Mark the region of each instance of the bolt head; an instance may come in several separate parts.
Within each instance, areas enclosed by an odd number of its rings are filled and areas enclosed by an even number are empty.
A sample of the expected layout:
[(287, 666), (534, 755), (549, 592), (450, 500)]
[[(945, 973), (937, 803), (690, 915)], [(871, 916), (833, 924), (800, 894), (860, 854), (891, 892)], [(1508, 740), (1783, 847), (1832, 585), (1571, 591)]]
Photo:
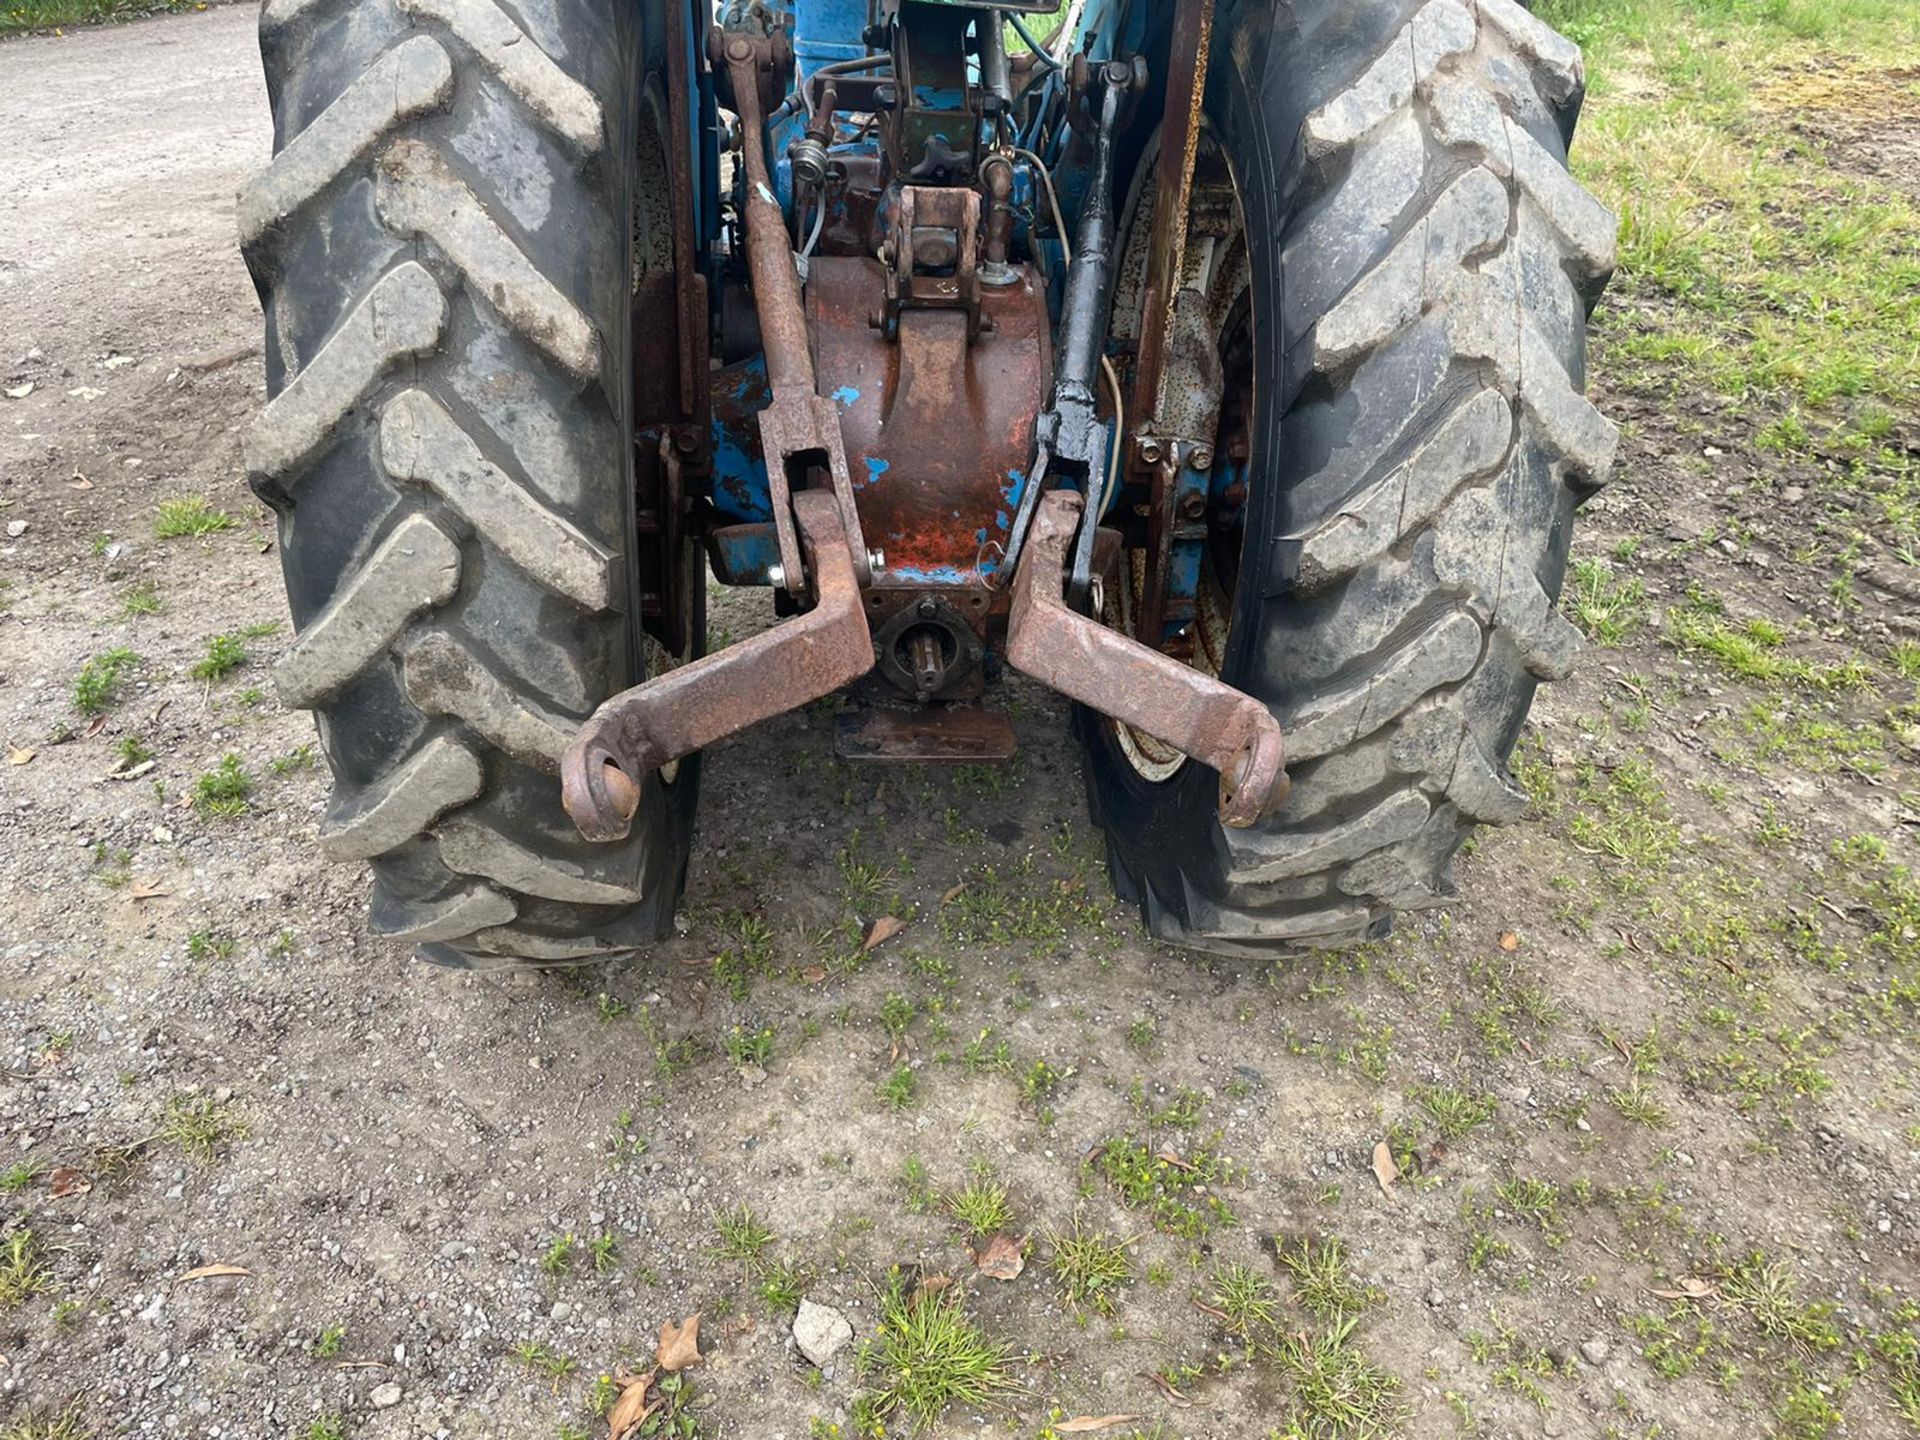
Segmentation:
[(1200, 470), (1208, 470), (1213, 462), (1213, 453), (1210, 447), (1203, 445), (1197, 445), (1190, 451), (1189, 460), (1193, 468)]

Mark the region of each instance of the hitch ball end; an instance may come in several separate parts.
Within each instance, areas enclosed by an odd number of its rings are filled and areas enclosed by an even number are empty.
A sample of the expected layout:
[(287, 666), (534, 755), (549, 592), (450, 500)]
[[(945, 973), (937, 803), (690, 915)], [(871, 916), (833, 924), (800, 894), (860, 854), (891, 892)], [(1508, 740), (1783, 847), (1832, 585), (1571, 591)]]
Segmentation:
[(1277, 812), (1290, 795), (1291, 781), (1284, 767), (1284, 752), (1278, 727), (1261, 726), (1238, 752), (1232, 763), (1220, 770), (1218, 812), (1221, 823), (1232, 828), (1249, 828)]
[(587, 746), (577, 741), (562, 760), (562, 800), (567, 813), (587, 839), (605, 842), (625, 839), (641, 800), (641, 785), (600, 745)]

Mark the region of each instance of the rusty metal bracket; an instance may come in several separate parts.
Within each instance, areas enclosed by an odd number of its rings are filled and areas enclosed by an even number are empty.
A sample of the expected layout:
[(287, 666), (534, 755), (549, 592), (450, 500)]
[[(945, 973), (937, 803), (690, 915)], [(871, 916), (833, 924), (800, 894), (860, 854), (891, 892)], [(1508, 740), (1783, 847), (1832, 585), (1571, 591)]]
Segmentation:
[(1062, 593), (1066, 552), (1079, 524), (1084, 499), (1077, 492), (1057, 490), (1044, 496), (1015, 579), (1006, 650), (1008, 664), (1074, 699), (1162, 741), (1220, 772), (1218, 813), (1223, 824), (1244, 829), (1276, 811), (1289, 793), (1281, 728), (1263, 704), (1208, 675), (1067, 607)]
[(627, 836), (647, 773), (760, 722), (825, 696), (869, 672), (875, 659), (855, 573), (852, 546), (832, 497), (819, 490), (793, 496), (793, 507), (807, 551), (817, 602), (812, 610), (724, 650), (663, 673), (604, 702), (567, 748), (561, 766), (563, 804), (584, 837), (611, 842)]
[(710, 32), (709, 49), (726, 63), (741, 125), (748, 260), (772, 398), (758, 419), (781, 558), (781, 587), (798, 596), (814, 593), (794, 528), (791, 466), (825, 468), (851, 549), (854, 574), (861, 585), (871, 584), (872, 564), (862, 538), (836, 407), (818, 394), (799, 279), (784, 216), (773, 192), (765, 151), (762, 80), (777, 58), (778, 38), (715, 30)]

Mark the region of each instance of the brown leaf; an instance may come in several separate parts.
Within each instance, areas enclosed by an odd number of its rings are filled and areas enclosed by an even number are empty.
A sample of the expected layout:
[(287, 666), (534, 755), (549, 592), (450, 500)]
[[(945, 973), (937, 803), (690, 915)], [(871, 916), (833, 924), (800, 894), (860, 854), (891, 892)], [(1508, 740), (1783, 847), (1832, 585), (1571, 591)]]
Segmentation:
[(101, 733), (107, 722), (108, 717), (104, 713), (94, 717), (83, 732), (83, 738), (92, 738)]
[(1140, 1416), (1133, 1414), (1118, 1414), (1099, 1416), (1081, 1415), (1052, 1426), (1055, 1433), (1064, 1434), (1091, 1433), (1138, 1420)]
[(1697, 1300), (1712, 1297), (1718, 1289), (1713, 1282), (1699, 1276), (1689, 1275), (1681, 1278), (1678, 1289), (1671, 1290), (1646, 1287), (1648, 1292), (1660, 1298), (1671, 1300)]
[(950, 903), (960, 895), (968, 888), (966, 882), (953, 885), (942, 894), (939, 904), (944, 906)]
[(677, 1327), (671, 1322), (663, 1322), (656, 1357), (660, 1369), (670, 1373), (678, 1372), (698, 1365), (702, 1359), (698, 1347), (698, 1334), (700, 1315), (697, 1313), (686, 1318)]
[(88, 491), (94, 488), (93, 482), (76, 470), (71, 480), (67, 483), (69, 488), (76, 491)]
[(828, 972), (825, 967), (816, 964), (804, 968), (800, 973), (800, 977), (805, 984), (814, 985), (821, 983), (827, 978)]
[(1168, 1402), (1177, 1408), (1190, 1408), (1194, 1402), (1180, 1391), (1167, 1379), (1159, 1373), (1149, 1372), (1145, 1376), (1157, 1387)]
[(157, 882), (146, 880), (134, 880), (129, 888), (129, 897), (136, 901), (166, 896), (171, 892), (160, 886)]
[(608, 1415), (609, 1431), (608, 1440), (618, 1440), (638, 1429), (663, 1402), (657, 1397), (649, 1403), (648, 1396), (655, 1377), (653, 1370), (636, 1377), (623, 1365), (616, 1367), (613, 1378), (622, 1390)]
[(231, 1264), (217, 1263), (197, 1267), (181, 1275), (176, 1283), (182, 1283), (201, 1279), (250, 1276), (252, 1272), (247, 1268)]
[(1501, 932), (1498, 938), (1499, 949), (1506, 952), (1513, 952), (1517, 950), (1520, 942), (1517, 934), (1511, 931)]
[(942, 1272), (921, 1277), (910, 1299), (910, 1305), (917, 1306), (947, 1290), (953, 1283), (952, 1277)]
[(1024, 1270), (1023, 1241), (1002, 1232), (996, 1232), (978, 1252), (971, 1252), (978, 1272), (990, 1278), (1005, 1281), (1016, 1279)]
[(51, 1171), (48, 1178), (51, 1197), (58, 1199), (86, 1193), (92, 1188), (90, 1178), (79, 1169), (69, 1166), (58, 1166)]
[(31, 747), (10, 748), (8, 756), (8, 764), (15, 766), (24, 766), (35, 758), (37, 751)]
[(887, 940), (902, 932), (906, 927), (906, 923), (896, 917), (890, 915), (880, 917), (871, 926), (861, 948), (863, 952), (871, 951)]
[(1376, 1143), (1372, 1155), (1372, 1169), (1383, 1195), (1391, 1201), (1394, 1197), (1394, 1184), (1400, 1173), (1387, 1142), (1383, 1140)]

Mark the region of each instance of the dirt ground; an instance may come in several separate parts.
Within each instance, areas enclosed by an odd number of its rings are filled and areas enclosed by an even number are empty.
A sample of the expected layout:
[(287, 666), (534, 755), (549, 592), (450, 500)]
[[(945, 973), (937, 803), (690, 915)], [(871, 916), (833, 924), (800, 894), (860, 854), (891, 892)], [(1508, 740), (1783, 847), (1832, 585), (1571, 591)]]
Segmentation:
[[(662, 1322), (703, 1316), (686, 1414), (700, 1435), (775, 1440), (855, 1432), (858, 1345), (816, 1370), (790, 1339), (791, 1300), (805, 1293), (870, 1337), (889, 1270), (954, 1277), (1019, 1387), (990, 1407), (954, 1407), (937, 1434), (1049, 1436), (1066, 1416), (1132, 1415), (1103, 1435), (1880, 1436), (1920, 1433), (1920, 1106), (1914, 1091), (1920, 956), (1917, 567), (1844, 457), (1790, 459), (1759, 445), (1752, 413), (1597, 365), (1596, 399), (1628, 427), (1618, 480), (1588, 513), (1583, 623), (1618, 618), (1624, 631), (1540, 700), (1516, 764), (1536, 814), (1473, 844), (1458, 900), (1364, 951), (1263, 968), (1153, 946), (1110, 894), (1061, 703), (1015, 688), (1021, 759), (1004, 771), (881, 775), (832, 763), (825, 711), (794, 714), (712, 752), (681, 937), (630, 966), (504, 981), (431, 969), (364, 932), (362, 871), (320, 864), (312, 841), (326, 786), (308, 717), (276, 708), (264, 673), (289, 636), (270, 522), (242, 484), (238, 434), (263, 399), (257, 305), (234, 244), (234, 192), (270, 142), (249, 6), (0, 48), (0, 740), (0, 1214), (0, 1436), (598, 1437), (612, 1367), (648, 1364)], [(1031, 1243), (1018, 1279), (977, 1276), (954, 1200), (1006, 1188), (1006, 1231)], [(1130, 1272), (1102, 1303), (1064, 1298), (1059, 1243), (1076, 1231), (1124, 1239)], [(156, 506), (196, 494), (237, 521), (204, 537), (155, 538)], [(135, 653), (97, 724), (74, 703), (82, 666), (119, 646)], [(232, 754), (254, 785), (237, 817), (194, 806), (195, 783)], [(1809, 559), (1815, 532), (1844, 523), (1860, 532), (1845, 588)], [(1158, 1167), (1160, 1210), (1111, 1181), (1118, 1140)], [(217, 681), (192, 676), (212, 637), (245, 633), (246, 663)], [(774, 1239), (725, 1243), (715, 1223), (743, 1205)], [(858, 936), (888, 913), (907, 929), (864, 956)], [(1372, 1164), (1383, 1139), (1403, 1172), (1386, 1194)], [(1300, 1242), (1344, 1256), (1303, 1279)], [(715, 628), (761, 623), (733, 596)], [(1660, 323), (1622, 299), (1617, 326)], [(1891, 441), (1920, 453), (1911, 413)]]

